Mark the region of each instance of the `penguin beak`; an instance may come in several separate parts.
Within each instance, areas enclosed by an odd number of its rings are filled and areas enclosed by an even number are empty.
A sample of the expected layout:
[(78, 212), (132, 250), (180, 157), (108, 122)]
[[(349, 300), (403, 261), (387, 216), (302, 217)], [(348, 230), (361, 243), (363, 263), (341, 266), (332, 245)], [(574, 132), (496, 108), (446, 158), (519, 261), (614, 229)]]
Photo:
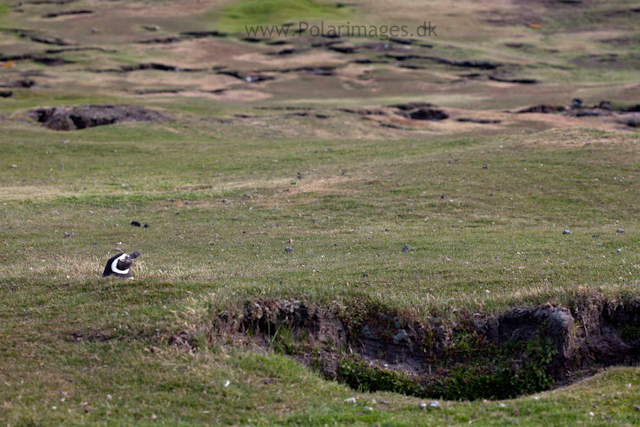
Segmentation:
[(142, 254), (138, 251), (137, 251), (133, 253), (128, 255), (128, 256), (130, 259), (134, 259), (141, 255)]

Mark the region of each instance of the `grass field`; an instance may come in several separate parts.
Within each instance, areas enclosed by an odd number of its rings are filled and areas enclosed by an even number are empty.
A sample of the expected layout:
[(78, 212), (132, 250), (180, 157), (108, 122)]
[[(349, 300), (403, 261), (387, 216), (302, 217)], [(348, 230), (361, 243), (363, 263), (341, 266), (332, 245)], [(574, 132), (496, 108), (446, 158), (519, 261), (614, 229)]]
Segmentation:
[[(577, 369), (562, 383), (513, 399), (445, 400), (390, 392), (367, 392), (325, 378), (313, 363), (300, 363), (301, 339), (289, 329), (221, 334), (221, 319), (235, 318), (254, 302), (300, 300), (309, 307), (336, 308), (354, 318), (374, 309), (418, 322), (462, 323), (465, 312), (486, 320), (517, 307), (569, 307), (597, 292), (622, 306), (640, 296), (640, 136), (620, 113), (600, 117), (510, 113), (508, 110), (537, 104), (568, 104), (577, 95), (591, 105), (607, 98), (616, 108), (631, 105), (639, 91), (635, 45), (603, 45), (597, 40), (636, 37), (629, 16), (616, 12), (634, 7), (632, 2), (594, 2), (584, 15), (573, 16), (567, 8), (555, 14), (540, 3), (518, 10), (517, 3), (470, 3), (475, 16), (445, 3), (421, 10), (420, 2), (372, 2), (365, 13), (361, 1), (341, 7), (318, 1), (117, 2), (116, 6), (92, 0), (63, 5), (0, 3), (0, 52), (8, 64), (17, 65), (0, 69), (0, 82), (14, 93), (0, 100), (0, 425), (636, 425), (640, 424), (640, 372), (634, 362), (606, 368)], [(477, 24), (477, 38), (446, 30), (431, 50), (446, 57), (507, 62), (508, 77), (535, 77), (543, 81), (535, 86), (486, 80), (459, 80), (463, 70), (442, 63), (412, 70), (391, 63), (354, 65), (351, 56), (309, 47), (308, 40), (291, 42), (295, 55), (274, 59), (271, 45), (242, 42), (238, 27), (247, 24), (274, 24), (293, 19), (419, 22), (415, 13), (431, 11), (443, 29)], [(38, 125), (27, 112), (41, 105), (138, 104), (168, 114), (168, 122), (123, 123), (61, 133)], [(43, 53), (53, 46), (28, 40), (11, 29), (38, 28), (48, 36), (75, 39), (75, 46), (116, 47), (117, 52), (95, 50)], [(410, 120), (388, 106), (417, 100), (440, 104), (452, 118), (438, 122)], [(120, 252), (142, 251), (133, 266), (134, 281), (101, 277), (107, 259)], [(158, 46), (134, 43), (144, 38), (218, 29), (230, 32), (227, 38), (187, 39)], [(113, 71), (116, 67), (155, 62), (208, 68), (176, 74), (158, 70)], [(615, 50), (618, 64), (604, 69), (587, 66), (577, 60)], [(58, 66), (45, 66), (33, 59), (5, 59), (25, 51), (74, 61)], [(219, 71), (274, 76), (274, 80), (252, 84)], [(637, 318), (621, 333), (637, 357)], [(41, 18), (52, 11), (91, 8), (94, 14)], [(296, 67), (335, 66), (335, 75), (317, 75)], [(372, 40), (347, 40), (359, 47), (362, 57), (380, 59), (365, 47)], [(610, 26), (594, 28), (589, 16), (605, 13)], [(509, 22), (472, 21), (497, 11)], [(504, 48), (504, 41), (525, 38), (525, 48)], [(35, 87), (16, 87), (12, 82), (31, 77)], [(333, 348), (338, 357), (350, 358), (351, 347)], [(537, 50), (554, 46), (561, 51), (553, 55)], [(140, 28), (155, 23), (161, 28), (152, 32)], [(89, 28), (100, 27), (87, 43)]]

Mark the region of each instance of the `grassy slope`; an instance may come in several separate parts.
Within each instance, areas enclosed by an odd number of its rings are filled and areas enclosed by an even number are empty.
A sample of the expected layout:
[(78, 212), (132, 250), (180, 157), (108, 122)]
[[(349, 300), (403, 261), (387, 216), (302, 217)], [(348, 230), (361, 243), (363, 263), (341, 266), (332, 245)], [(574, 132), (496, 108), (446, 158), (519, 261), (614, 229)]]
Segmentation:
[[(439, 137), (429, 141), (331, 141), (331, 151), (325, 151), (328, 141), (261, 141), (216, 136), (215, 126), (181, 135), (179, 121), (162, 128), (145, 125), (117, 125), (65, 135), (21, 126), (5, 129), (4, 158), (20, 167), (1, 169), (6, 195), (0, 210), (5, 245), (2, 249), (3, 357), (2, 417), (10, 421), (117, 423), (146, 422), (153, 415), (166, 424), (209, 422), (324, 425), (362, 420), (367, 423), (465, 422), (475, 415), (480, 424), (502, 424), (505, 419), (570, 425), (593, 410), (596, 422), (606, 416), (622, 422), (638, 421), (632, 406), (638, 392), (625, 386), (637, 382), (637, 370), (621, 369), (593, 380), (604, 384), (606, 391), (582, 384), (535, 399), (527, 397), (498, 408), (497, 403), (452, 403), (425, 418), (414, 399), (385, 395), (362, 395), (360, 399), (392, 402), (362, 416), (362, 405), (343, 404), (342, 400), (357, 393), (323, 380), (281, 356), (244, 353), (225, 347), (209, 348), (204, 338), (196, 355), (166, 345), (171, 333), (205, 320), (218, 310), (234, 307), (252, 295), (303, 298), (311, 303), (368, 298), (421, 315), (433, 308), (446, 312), (452, 305), (490, 313), (517, 303), (569, 299), (581, 285), (615, 295), (636, 291), (638, 280), (638, 236), (637, 137), (589, 131), (553, 131), (521, 137)], [(133, 282), (98, 279), (105, 258), (116, 246), (143, 251)], [(149, 229), (136, 229), (127, 224), (133, 220), (151, 223)], [(398, 251), (407, 242), (413, 250), (405, 255)], [(312, 190), (291, 194), (299, 184)], [(292, 246), (295, 252), (285, 256), (283, 246)], [(265, 378), (275, 378), (277, 382), (264, 386)], [(76, 233), (73, 238), (63, 238), (64, 231)]]
[[(493, 313), (521, 303), (562, 302), (585, 290), (598, 289), (610, 295), (637, 294), (639, 267), (638, 137), (583, 129), (531, 133), (509, 128), (496, 135), (443, 135), (410, 139), (287, 138), (238, 122), (231, 126), (178, 114), (184, 112), (208, 118), (243, 111), (247, 108), (193, 99), (135, 101), (168, 108), (178, 116), (169, 124), (120, 125), (59, 134), (24, 123), (1, 123), (0, 164), (0, 341), (0, 420), (9, 425), (197, 425), (351, 425), (358, 422), (370, 425), (504, 425), (514, 421), (520, 425), (639, 424), (637, 368), (617, 368), (570, 387), (506, 402), (446, 402), (440, 411), (419, 411), (417, 399), (383, 393), (362, 394), (332, 383), (281, 355), (243, 351), (224, 345), (211, 345), (202, 335), (194, 352), (167, 344), (172, 333), (205, 326), (219, 310), (235, 308), (252, 297), (298, 298), (321, 304), (369, 299), (423, 317), (435, 308), (445, 315), (454, 307)], [(232, 6), (220, 22), (235, 31), (246, 20), (262, 24), (302, 18), (340, 18), (339, 12), (312, 1), (285, 9), (286, 15), (269, 14), (269, 10)], [(0, 106), (8, 114), (37, 105), (121, 101), (111, 94), (79, 94), (61, 90), (24, 91)], [(115, 247), (144, 252), (135, 265), (135, 281), (102, 280), (98, 275)], [(603, 70), (539, 71), (555, 81), (581, 82), (632, 81), (629, 70)], [(569, 61), (580, 49), (558, 36), (541, 42), (566, 49), (555, 62)], [(327, 91), (321, 85), (289, 85), (289, 91), (275, 102), (294, 102), (301, 90)], [(503, 43), (497, 39), (472, 57), (504, 56)], [(547, 61), (548, 53), (520, 54), (508, 54)], [(328, 125), (300, 118), (302, 129)], [(356, 98), (328, 101), (340, 105), (363, 102)], [(134, 220), (152, 225), (142, 230), (127, 225)], [(136, 62), (130, 51), (112, 55)], [(343, 403), (350, 396), (358, 396), (358, 404)], [(525, 91), (516, 102), (536, 96)], [(77, 57), (90, 65), (94, 55)], [(412, 245), (409, 253), (399, 252), (404, 244)], [(572, 28), (587, 25), (573, 18)], [(455, 54), (469, 55), (468, 45)], [(335, 129), (349, 127), (347, 120)]]

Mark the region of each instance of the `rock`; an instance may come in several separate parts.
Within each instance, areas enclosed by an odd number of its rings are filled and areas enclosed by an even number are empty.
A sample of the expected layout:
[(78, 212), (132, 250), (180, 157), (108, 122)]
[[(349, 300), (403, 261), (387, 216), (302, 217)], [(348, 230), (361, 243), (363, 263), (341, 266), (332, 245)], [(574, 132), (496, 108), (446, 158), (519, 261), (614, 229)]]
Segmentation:
[(600, 234), (593, 234), (592, 236), (593, 238), (597, 238), (600, 237)]
[(285, 247), (285, 252), (289, 253), (294, 251), (293, 250), (291, 247), (290, 247)]
[(66, 233), (68, 232), (64, 232), (64, 236), (65, 238), (69, 238), (74, 236), (74, 233), (72, 232)]
[(404, 246), (401, 250), (403, 252), (409, 252), (411, 248), (408, 244)]
[(346, 399), (343, 401), (346, 403), (356, 403), (356, 399), (355, 397), (351, 397)]
[(572, 234), (571, 231), (567, 230), (564, 230), (562, 234)]
[(576, 98), (572, 100), (572, 104), (573, 106), (578, 108), (583, 107), (583, 100), (578, 98)]
[(622, 229), (619, 229), (615, 231), (618, 233), (622, 233), (626, 232)]
[(433, 401), (429, 403), (429, 405), (430, 407), (436, 409), (440, 409), (440, 403), (437, 401)]
[(10, 168), (17, 168), (18, 166), (14, 164), (10, 165)]
[(483, 166), (483, 169), (488, 169), (489, 167), (489, 165), (487, 164)]
[(397, 334), (393, 337), (395, 345), (396, 344), (401, 344), (406, 342), (409, 341), (409, 336), (405, 329), (400, 329)]

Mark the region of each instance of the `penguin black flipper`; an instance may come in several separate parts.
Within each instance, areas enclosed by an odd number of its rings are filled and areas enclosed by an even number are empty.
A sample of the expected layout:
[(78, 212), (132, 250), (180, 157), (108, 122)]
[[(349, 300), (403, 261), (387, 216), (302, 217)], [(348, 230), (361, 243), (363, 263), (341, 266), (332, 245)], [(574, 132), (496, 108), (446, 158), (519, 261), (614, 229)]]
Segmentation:
[(106, 265), (103, 273), (103, 277), (114, 276), (124, 278), (133, 278), (130, 268), (132, 264), (134, 259), (140, 256), (140, 252), (137, 251), (129, 255), (125, 253), (121, 253), (109, 259)]

